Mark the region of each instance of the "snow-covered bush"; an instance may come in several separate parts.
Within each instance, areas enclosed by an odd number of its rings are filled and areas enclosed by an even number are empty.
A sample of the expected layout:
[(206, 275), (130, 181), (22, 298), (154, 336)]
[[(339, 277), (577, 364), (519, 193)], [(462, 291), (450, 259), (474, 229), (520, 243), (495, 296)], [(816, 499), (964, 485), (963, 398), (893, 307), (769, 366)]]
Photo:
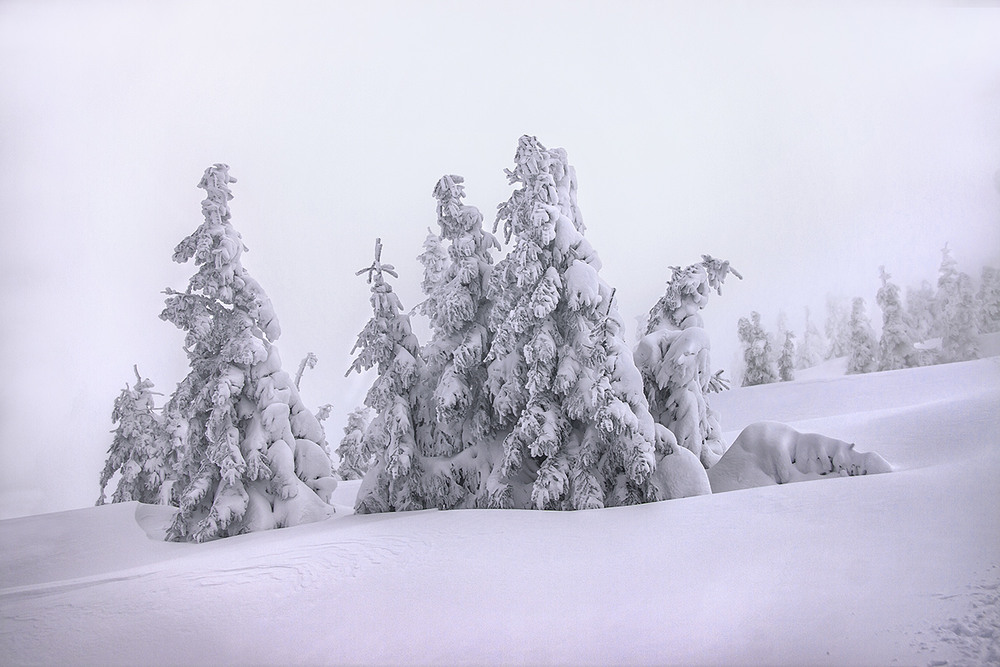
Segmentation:
[(385, 274), (398, 277), (392, 265), (381, 263), (382, 239), (376, 239), (375, 258), (371, 266), (357, 272), (358, 276), (366, 273), (371, 292), (372, 317), (359, 334), (353, 350), (358, 353), (347, 374), (377, 368), (378, 375), (365, 398), (365, 405), (372, 409), (375, 415), (364, 436), (364, 446), (377, 452), (375, 463), (367, 472), (359, 490), (355, 508), (358, 513), (365, 513), (422, 509), (424, 504), (421, 492), (422, 465), (416, 443), (414, 424), (417, 382), (421, 374), (422, 364), (417, 340), (412, 331), (410, 320), (399, 299), (385, 279)]
[(739, 338), (743, 349), (744, 371), (742, 386), (753, 386), (777, 381), (777, 373), (772, 360), (772, 350), (768, 334), (762, 327), (759, 313), (752, 310), (750, 318), (739, 318), (737, 329)]
[(182, 264), (192, 259), (198, 268), (185, 293), (167, 289), (166, 305), (160, 317), (186, 332), (185, 347), (192, 370), (180, 383), (165, 407), (165, 422), (170, 433), (174, 476), (181, 487), (178, 513), (168, 534), (169, 539), (200, 541), (323, 519), (333, 511), (327, 502), (335, 486), (323, 431), (313, 414), (306, 409), (289, 374), (283, 370), (275, 343), (281, 332), (271, 301), (242, 265), (243, 242), (230, 221), (231, 177), (225, 164), (216, 164), (206, 170), (199, 186), (208, 193), (202, 204), (204, 222), (175, 248), (174, 260)]
[(898, 286), (889, 281), (890, 276), (882, 266), (879, 271), (882, 284), (875, 297), (883, 315), (882, 335), (879, 341), (878, 371), (901, 369), (918, 365), (912, 330), (905, 316)]
[(694, 453), (706, 468), (715, 463), (725, 450), (718, 416), (709, 405), (706, 395), (723, 387), (721, 374), (712, 375), (710, 367), (710, 343), (700, 315), (712, 290), (721, 294), (721, 286), (729, 272), (742, 278), (727, 262), (704, 255), (702, 262), (684, 268), (672, 267), (672, 276), (664, 295), (650, 311), (646, 336), (638, 344), (633, 355), (636, 364), (642, 374), (649, 409), (655, 421), (669, 430), (680, 445)]
[(335, 453), (340, 458), (336, 473), (344, 480), (361, 479), (368, 470), (375, 453), (370, 446), (372, 442), (364, 437), (370, 423), (370, 411), (368, 407), (362, 406), (351, 411), (348, 415), (347, 423), (344, 428), (344, 435)]
[(106, 502), (105, 489), (115, 475), (119, 475), (117, 487), (110, 502), (138, 501), (145, 503), (162, 502), (160, 491), (167, 473), (164, 458), (167, 446), (167, 436), (161, 417), (154, 412), (153, 383), (139, 375), (138, 368), (134, 367), (136, 382), (132, 388), (126, 386), (114, 403), (111, 420), (117, 425), (100, 480), (101, 494), (96, 504), (101, 506)]
[(970, 277), (966, 273), (957, 271), (957, 263), (951, 256), (947, 243), (942, 250), (942, 260), (939, 273), (936, 301), (938, 315), (936, 332), (941, 338), (939, 361), (945, 363), (970, 360), (978, 357), (978, 308)]
[(851, 335), (848, 353), (847, 374), (869, 373), (877, 370), (878, 348), (878, 342), (866, 311), (864, 298), (858, 297), (853, 300), (850, 322), (850, 329)]
[(796, 349), (796, 369), (802, 369), (811, 368), (823, 362), (826, 347), (823, 337), (811, 319), (809, 308), (805, 308), (805, 327), (801, 341)]

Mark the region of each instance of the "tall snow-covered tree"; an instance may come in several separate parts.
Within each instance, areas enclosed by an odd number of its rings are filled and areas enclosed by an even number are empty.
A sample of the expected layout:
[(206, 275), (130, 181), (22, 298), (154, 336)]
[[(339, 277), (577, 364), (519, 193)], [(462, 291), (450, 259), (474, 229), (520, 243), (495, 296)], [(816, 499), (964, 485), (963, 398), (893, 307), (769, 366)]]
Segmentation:
[(336, 472), (343, 480), (361, 479), (370, 467), (371, 462), (376, 453), (370, 447), (372, 441), (364, 439), (365, 433), (370, 423), (370, 409), (365, 406), (361, 406), (351, 411), (348, 415), (347, 423), (344, 428), (344, 435), (336, 451), (340, 461)]
[(791, 331), (785, 330), (781, 351), (778, 357), (777, 366), (780, 381), (791, 381), (795, 379), (795, 350), (794, 335)]
[(423, 364), (409, 318), (389, 283), (385, 279), (386, 274), (397, 277), (394, 267), (381, 261), (382, 244), (379, 238), (375, 245), (375, 259), (371, 266), (357, 272), (366, 275), (371, 287), (372, 317), (359, 334), (354, 349), (358, 353), (347, 373), (375, 368), (379, 374), (365, 397), (365, 404), (376, 413), (364, 436), (363, 446), (377, 452), (375, 463), (365, 474), (356, 502), (356, 512), (361, 513), (414, 510), (426, 507), (421, 488), (422, 464), (416, 441), (414, 420), (417, 386)]
[(936, 301), (938, 311), (937, 328), (936, 332), (941, 338), (939, 361), (946, 363), (974, 359), (978, 357), (978, 308), (970, 277), (966, 273), (957, 271), (957, 263), (951, 256), (947, 243), (942, 250), (942, 261), (939, 271), (938, 286)]
[(980, 289), (977, 296), (980, 309), (979, 327), (980, 333), (992, 333), (1000, 331), (1000, 273), (993, 266), (986, 266), (982, 268)]
[(777, 372), (774, 366), (771, 344), (767, 333), (761, 324), (760, 314), (752, 310), (750, 318), (739, 318), (737, 330), (743, 349), (744, 371), (742, 386), (752, 386), (770, 383), (777, 381)]
[(96, 504), (101, 506), (106, 502), (105, 489), (115, 475), (119, 475), (117, 487), (110, 501), (117, 502), (139, 501), (145, 503), (161, 502), (160, 489), (168, 472), (163, 464), (167, 446), (167, 435), (160, 417), (154, 410), (153, 383), (139, 375), (138, 368), (134, 367), (136, 382), (132, 388), (126, 386), (114, 403), (112, 414), (113, 423), (117, 424), (107, 460), (100, 479), (101, 494)]
[(825, 332), (829, 346), (826, 356), (828, 360), (849, 355), (851, 333), (849, 321), (849, 310), (842, 299), (828, 295), (826, 300), (827, 318), (825, 324)]
[(876, 300), (882, 311), (883, 317), (882, 333), (879, 343), (878, 366), (879, 371), (900, 369), (918, 365), (912, 330), (907, 320), (900, 297), (899, 287), (890, 281), (891, 276), (886, 272), (884, 266), (879, 268), (882, 285), (876, 296)]
[(168, 539), (201, 541), (247, 532), (318, 520), (329, 516), (333, 509), (326, 503), (335, 485), (322, 427), (304, 405), (289, 374), (283, 371), (275, 343), (281, 332), (272, 304), (257, 281), (242, 267), (243, 242), (230, 221), (231, 178), (227, 165), (217, 164), (207, 169), (198, 186), (208, 193), (202, 204), (204, 222), (175, 248), (174, 260), (182, 264), (192, 259), (198, 268), (184, 293), (168, 289), (162, 318), (186, 332), (184, 345), (192, 368), (169, 400), (165, 411), (176, 457), (175, 470), (184, 486), (179, 497), (180, 510), (168, 532)]
[(796, 369), (802, 369), (811, 368), (821, 363), (824, 357), (825, 345), (822, 335), (811, 320), (810, 309), (805, 308), (805, 327), (801, 341), (796, 350)]
[(612, 301), (612, 289), (597, 275), (602, 263), (583, 234), (585, 229), (577, 204), (575, 172), (562, 149), (547, 149), (533, 137), (523, 136), (519, 141), (513, 170), (507, 170), (509, 182), (520, 185), (500, 208), (497, 219), (514, 248), (493, 270), (487, 295), (494, 304), (487, 322), (493, 338), (487, 359), (487, 393), (494, 411), (496, 431), (503, 434), (500, 459), (490, 478), (487, 504), (494, 507), (522, 507), (580, 509), (642, 502), (656, 495), (646, 483), (656, 463), (656, 436), (653, 420), (648, 411), (641, 377), (621, 333), (622, 323)]
[(877, 370), (878, 343), (866, 311), (864, 299), (857, 296), (853, 301), (850, 322), (850, 345), (848, 354), (847, 373), (852, 374), (868, 373)]
[(700, 315), (713, 289), (721, 295), (721, 286), (728, 273), (741, 277), (727, 262), (705, 255), (701, 262), (684, 268), (671, 267), (673, 274), (665, 293), (650, 311), (646, 334), (636, 347), (634, 359), (642, 374), (650, 411), (655, 421), (670, 430), (678, 444), (692, 451), (706, 468), (714, 464), (725, 451), (718, 415), (708, 404), (707, 395), (722, 388), (721, 374), (712, 375), (710, 368), (710, 343)]

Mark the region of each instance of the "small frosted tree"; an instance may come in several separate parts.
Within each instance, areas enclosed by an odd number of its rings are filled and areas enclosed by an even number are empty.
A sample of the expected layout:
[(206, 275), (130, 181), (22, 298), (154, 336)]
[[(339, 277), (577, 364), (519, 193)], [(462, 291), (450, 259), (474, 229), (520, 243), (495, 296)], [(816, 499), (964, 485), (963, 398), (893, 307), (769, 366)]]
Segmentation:
[(849, 320), (849, 311), (842, 299), (828, 295), (826, 300), (827, 318), (825, 324), (825, 332), (829, 345), (826, 357), (828, 359), (843, 357), (849, 355), (851, 331)]
[(899, 287), (890, 281), (890, 276), (882, 266), (879, 271), (882, 284), (876, 295), (876, 300), (882, 311), (883, 317), (882, 333), (879, 343), (878, 366), (879, 371), (900, 369), (918, 365), (912, 330), (907, 321), (901, 300)]
[(421, 491), (422, 464), (415, 437), (414, 420), (415, 394), (422, 367), (417, 340), (412, 331), (410, 320), (384, 275), (398, 277), (394, 267), (381, 261), (382, 239), (376, 239), (375, 258), (371, 266), (358, 271), (357, 275), (367, 274), (371, 292), (372, 317), (360, 333), (353, 350), (357, 355), (347, 373), (376, 369), (379, 374), (365, 397), (365, 404), (376, 413), (364, 436), (363, 448), (369, 448), (377, 453), (374, 464), (365, 475), (358, 494), (355, 510), (359, 513), (367, 513), (421, 509), (425, 506)]
[(704, 255), (701, 262), (684, 268), (671, 267), (673, 274), (665, 293), (650, 311), (646, 334), (636, 347), (634, 359), (642, 374), (650, 412), (657, 423), (667, 428), (674, 436), (678, 444), (692, 451), (706, 468), (714, 464), (725, 451), (718, 415), (709, 405), (707, 395), (724, 387), (721, 372), (713, 375), (710, 369), (710, 343), (700, 315), (712, 290), (721, 295), (721, 286), (728, 274), (743, 278), (728, 262)]
[(786, 330), (784, 333), (784, 339), (777, 363), (778, 372), (780, 381), (791, 381), (795, 379), (795, 352), (794, 333)]
[(96, 504), (101, 506), (106, 502), (105, 489), (115, 475), (119, 475), (117, 487), (111, 499), (113, 503), (133, 501), (156, 503), (161, 500), (160, 494), (161, 486), (168, 473), (164, 465), (164, 456), (167, 445), (166, 434), (161, 418), (155, 412), (151, 381), (140, 376), (137, 367), (133, 368), (137, 380), (133, 387), (126, 386), (114, 403), (111, 420), (117, 425), (106, 463), (100, 478), (101, 494)]
[(936, 326), (936, 321), (938, 316), (934, 289), (928, 281), (923, 281), (919, 287), (908, 287), (906, 291), (906, 319), (912, 330), (915, 342), (924, 341), (932, 336)]
[(318, 520), (329, 516), (333, 509), (326, 503), (335, 486), (323, 431), (315, 417), (306, 409), (289, 374), (283, 371), (275, 343), (281, 332), (271, 301), (242, 265), (243, 242), (230, 221), (231, 178), (227, 165), (217, 164), (207, 169), (198, 186), (208, 193), (202, 204), (204, 223), (176, 247), (173, 259), (181, 264), (194, 259), (197, 270), (184, 293), (168, 289), (165, 308), (160, 316), (186, 332), (185, 347), (192, 369), (168, 401), (166, 412), (176, 477), (184, 485), (179, 497), (179, 510), (168, 533), (168, 539), (203, 541), (220, 537)]
[(427, 297), (419, 306), (420, 312), (432, 319), (437, 315), (437, 303), (432, 293), (443, 283), (449, 267), (449, 260), (448, 253), (444, 246), (442, 237), (428, 228), (428, 234), (425, 238), (423, 245), (424, 251), (417, 257), (424, 268), (424, 272), (421, 286)]
[(877, 370), (878, 343), (866, 311), (864, 299), (859, 297), (853, 300), (850, 322), (850, 330), (851, 334), (848, 354), (847, 373), (852, 374), (868, 373)]
[(519, 141), (513, 170), (506, 171), (511, 184), (520, 184), (500, 209), (496, 223), (502, 222), (506, 239), (515, 245), (491, 274), (488, 296), (494, 305), (488, 321), (492, 342), (486, 361), (488, 369), (486, 385), (501, 442), (499, 460), (489, 479), (488, 506), (581, 509), (642, 502), (656, 495), (646, 484), (656, 462), (655, 428), (643, 394), (642, 379), (621, 334), (622, 323), (612, 301), (612, 289), (599, 277), (600, 259), (583, 235), (585, 229), (576, 201), (577, 179), (563, 149), (547, 149), (533, 137), (523, 136)]
[(805, 327), (801, 341), (796, 350), (796, 369), (802, 369), (811, 368), (823, 362), (825, 345), (822, 335), (811, 320), (810, 309), (805, 308)]
[(1000, 273), (993, 266), (986, 266), (982, 268), (980, 289), (977, 296), (980, 309), (979, 327), (980, 333), (992, 333), (1000, 331)]
[(768, 335), (761, 325), (760, 313), (752, 310), (750, 318), (739, 318), (737, 332), (743, 349), (744, 371), (742, 386), (753, 386), (775, 382), (777, 378), (777, 372), (774, 366), (770, 340)]
[(347, 423), (344, 428), (344, 435), (336, 451), (340, 461), (336, 472), (344, 480), (361, 479), (371, 466), (371, 462), (376, 453), (370, 448), (371, 440), (366, 440), (364, 436), (370, 424), (370, 410), (364, 405), (353, 410), (348, 414)]
[(938, 312), (937, 333), (942, 338), (939, 356), (939, 360), (946, 363), (974, 359), (978, 357), (978, 309), (971, 281), (968, 275), (957, 270), (957, 265), (946, 244), (942, 251), (942, 261), (939, 271), (938, 286), (936, 302)]

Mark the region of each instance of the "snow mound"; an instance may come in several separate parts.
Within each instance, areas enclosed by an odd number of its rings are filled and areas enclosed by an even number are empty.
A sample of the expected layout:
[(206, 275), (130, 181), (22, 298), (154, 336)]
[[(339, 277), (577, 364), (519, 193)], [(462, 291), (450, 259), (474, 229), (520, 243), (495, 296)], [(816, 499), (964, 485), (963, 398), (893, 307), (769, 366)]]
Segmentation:
[(864, 453), (853, 450), (856, 445), (816, 433), (801, 433), (784, 423), (763, 421), (748, 425), (720, 460), (707, 472), (713, 493), (817, 479), (830, 475), (851, 476), (891, 472), (893, 467), (875, 452)]

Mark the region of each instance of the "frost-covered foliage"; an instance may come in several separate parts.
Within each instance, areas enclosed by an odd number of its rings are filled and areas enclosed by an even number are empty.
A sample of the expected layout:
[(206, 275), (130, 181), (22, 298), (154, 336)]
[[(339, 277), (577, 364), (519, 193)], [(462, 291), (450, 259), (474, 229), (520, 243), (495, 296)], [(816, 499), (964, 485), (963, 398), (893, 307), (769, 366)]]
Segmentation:
[(737, 328), (738, 334), (743, 350), (744, 372), (742, 386), (751, 386), (775, 382), (778, 376), (774, 365), (771, 345), (768, 334), (762, 327), (759, 313), (752, 310), (750, 319), (744, 318), (739, 319)]
[(978, 357), (978, 309), (970, 277), (966, 273), (957, 271), (957, 265), (946, 244), (942, 251), (942, 262), (939, 270), (938, 287), (936, 298), (938, 316), (936, 333), (942, 338), (938, 360), (945, 363), (970, 360)]
[(912, 329), (915, 342), (924, 341), (933, 335), (938, 315), (934, 289), (928, 281), (923, 281), (918, 288), (908, 287), (906, 291), (906, 318)]
[(424, 272), (421, 287), (428, 298), (419, 305), (420, 312), (429, 317), (433, 318), (437, 311), (437, 304), (433, 296), (433, 292), (443, 281), (449, 266), (448, 252), (444, 247), (441, 236), (428, 229), (428, 233), (423, 244), (424, 252), (419, 255), (418, 259), (424, 268)]
[(706, 468), (715, 463), (725, 450), (718, 415), (709, 407), (707, 393), (720, 390), (723, 385), (722, 374), (712, 375), (710, 365), (710, 343), (700, 315), (713, 289), (720, 295), (722, 284), (729, 273), (742, 278), (727, 262), (704, 255), (701, 262), (685, 268), (671, 267), (673, 275), (667, 286), (665, 294), (650, 311), (646, 336), (638, 344), (633, 356), (642, 375), (649, 408), (654, 420), (672, 433), (678, 444), (694, 453)]
[(318, 357), (312, 352), (308, 352), (306, 356), (301, 360), (296, 373), (294, 381), (296, 389), (299, 389), (302, 377), (306, 369), (314, 369), (318, 361)]
[(371, 447), (371, 440), (366, 440), (364, 436), (370, 424), (370, 411), (368, 407), (362, 406), (351, 411), (348, 415), (347, 423), (344, 428), (344, 435), (336, 451), (339, 461), (339, 465), (336, 472), (344, 480), (360, 479), (367, 472), (376, 453)]
[(119, 475), (119, 482), (110, 502), (138, 501), (145, 503), (161, 502), (161, 487), (168, 472), (165, 468), (165, 457), (167, 445), (166, 433), (161, 419), (155, 412), (151, 381), (140, 377), (137, 367), (133, 367), (137, 380), (133, 387), (126, 386), (114, 403), (111, 420), (117, 425), (106, 463), (100, 478), (101, 494), (96, 504), (101, 506), (106, 502), (105, 489), (115, 475)]
[(281, 332), (271, 301), (242, 265), (243, 242), (230, 222), (231, 178), (227, 165), (217, 164), (207, 169), (199, 185), (208, 195), (202, 203), (204, 223), (176, 247), (173, 259), (181, 264), (193, 259), (198, 269), (184, 293), (167, 289), (166, 307), (160, 316), (186, 332), (185, 348), (192, 368), (165, 406), (165, 423), (170, 435), (174, 477), (180, 491), (178, 513), (168, 534), (169, 539), (200, 541), (323, 519), (333, 511), (326, 502), (336, 485), (321, 425), (303, 403), (291, 377), (283, 370), (275, 343)]
[(1000, 273), (993, 266), (986, 266), (982, 268), (980, 289), (977, 295), (980, 309), (979, 329), (981, 333), (992, 333), (1000, 331)]
[(602, 264), (583, 234), (585, 228), (576, 201), (577, 179), (563, 149), (547, 149), (533, 137), (523, 136), (519, 141), (513, 170), (506, 171), (510, 182), (519, 186), (499, 209), (497, 223), (503, 222), (505, 238), (515, 245), (492, 273), (488, 295), (494, 305), (487, 324), (494, 336), (486, 361), (489, 370), (485, 388), (493, 409), (497, 434), (503, 434), (500, 461), (491, 474), (488, 506), (579, 509), (636, 503), (656, 498), (647, 481), (656, 463), (654, 422), (647, 409), (642, 380), (621, 334), (622, 322), (612, 302), (613, 290), (597, 275)]
[(850, 322), (850, 330), (851, 334), (847, 366), (847, 374), (869, 373), (877, 370), (878, 348), (878, 342), (866, 311), (865, 303), (863, 298), (858, 297), (853, 300)]
[(416, 444), (414, 421), (417, 384), (422, 368), (417, 339), (412, 332), (409, 316), (403, 312), (402, 304), (385, 279), (385, 274), (398, 277), (392, 265), (381, 263), (381, 238), (375, 243), (375, 259), (371, 266), (358, 271), (358, 275), (366, 273), (371, 291), (372, 317), (359, 334), (353, 350), (358, 353), (347, 373), (377, 368), (378, 375), (365, 398), (365, 405), (372, 409), (375, 415), (364, 436), (364, 446), (377, 452), (375, 463), (367, 472), (357, 495), (356, 512), (365, 513), (424, 508), (420, 490), (422, 467)]
[(917, 352), (914, 347), (914, 335), (906, 317), (900, 297), (899, 287), (890, 281), (890, 276), (882, 266), (879, 271), (882, 284), (875, 297), (883, 315), (882, 335), (879, 341), (878, 371), (901, 369), (918, 365)]
[(746, 427), (720, 461), (708, 473), (713, 493), (822, 478), (826, 476), (852, 476), (892, 472), (892, 466), (875, 452), (856, 452), (854, 443), (849, 443), (819, 434), (799, 432), (785, 424), (774, 422), (757, 422)]
[(829, 347), (826, 355), (827, 359), (842, 357), (849, 355), (851, 331), (849, 320), (849, 310), (842, 299), (828, 295), (826, 300), (827, 318), (825, 324), (825, 332)]
[(792, 381), (795, 377), (795, 351), (794, 333), (786, 330), (784, 333), (784, 339), (777, 362), (778, 373), (780, 381)]
[(811, 368), (823, 362), (826, 345), (822, 335), (812, 321), (809, 308), (805, 308), (805, 327), (801, 341), (796, 349), (796, 369), (802, 369)]

